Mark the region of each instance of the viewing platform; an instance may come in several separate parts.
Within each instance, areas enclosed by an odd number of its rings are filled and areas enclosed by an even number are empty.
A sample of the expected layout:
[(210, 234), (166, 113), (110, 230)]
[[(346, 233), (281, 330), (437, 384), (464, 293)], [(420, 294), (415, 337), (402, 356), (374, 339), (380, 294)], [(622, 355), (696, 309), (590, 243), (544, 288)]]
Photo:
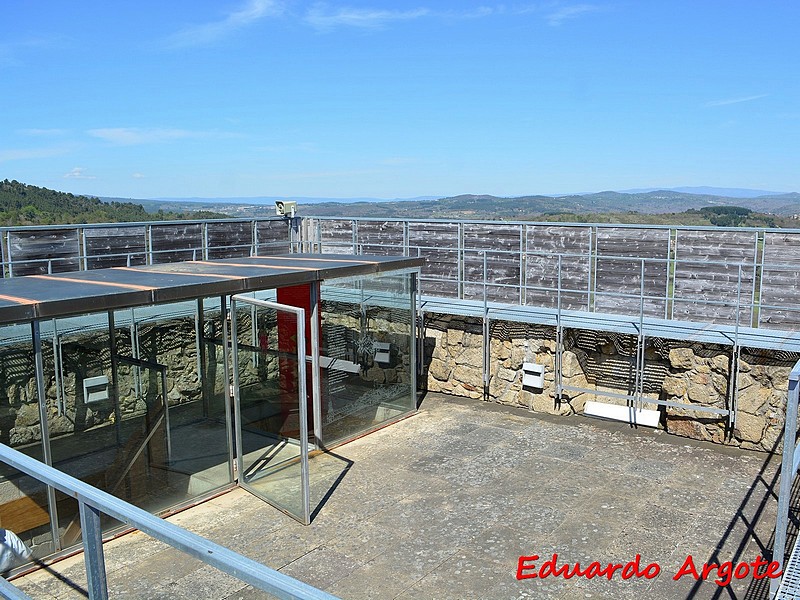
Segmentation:
[[(341, 598), (455, 599), (578, 598), (709, 598), (766, 599), (769, 579), (735, 578), (728, 587), (674, 576), (690, 555), (699, 570), (704, 562), (751, 561), (769, 551), (777, 504), (774, 498), (777, 462), (764, 455), (669, 436), (663, 432), (585, 418), (561, 420), (516, 409), (428, 393), (416, 415), (338, 448), (328, 458), (341, 472), (340, 484), (314, 509), (315, 519), (306, 527), (242, 490), (232, 491), (169, 518), (181, 526)], [(240, 582), (135, 531), (105, 545), (111, 598), (219, 598), (242, 600), (267, 597)], [(658, 564), (661, 573), (653, 579), (554, 577), (517, 580), (519, 556), (540, 555), (536, 565), (558, 553), (558, 564), (625, 563), (641, 555), (641, 565)], [(34, 599), (86, 598), (83, 559), (80, 554), (13, 581)]]

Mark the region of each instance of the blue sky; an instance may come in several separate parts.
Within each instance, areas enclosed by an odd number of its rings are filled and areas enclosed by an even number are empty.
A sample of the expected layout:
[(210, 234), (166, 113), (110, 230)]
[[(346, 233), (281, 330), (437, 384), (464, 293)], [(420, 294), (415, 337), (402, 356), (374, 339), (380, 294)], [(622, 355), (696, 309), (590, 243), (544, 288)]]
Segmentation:
[(475, 193), (510, 195), (698, 185), (800, 191), (800, 45), (797, 41), (800, 3), (794, 1), (714, 0), (526, 1), (312, 2), (292, 0), (49, 1), (5, 0), (0, 6), (4, 29), (0, 44), (0, 177), (77, 193), (135, 198), (252, 196), (397, 197)]

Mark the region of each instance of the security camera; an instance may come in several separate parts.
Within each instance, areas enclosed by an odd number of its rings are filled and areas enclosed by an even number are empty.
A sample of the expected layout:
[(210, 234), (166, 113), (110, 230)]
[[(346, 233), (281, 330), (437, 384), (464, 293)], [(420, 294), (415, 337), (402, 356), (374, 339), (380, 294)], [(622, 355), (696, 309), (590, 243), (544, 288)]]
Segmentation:
[(280, 216), (289, 217), (294, 217), (296, 212), (297, 206), (297, 201), (275, 201), (276, 215)]

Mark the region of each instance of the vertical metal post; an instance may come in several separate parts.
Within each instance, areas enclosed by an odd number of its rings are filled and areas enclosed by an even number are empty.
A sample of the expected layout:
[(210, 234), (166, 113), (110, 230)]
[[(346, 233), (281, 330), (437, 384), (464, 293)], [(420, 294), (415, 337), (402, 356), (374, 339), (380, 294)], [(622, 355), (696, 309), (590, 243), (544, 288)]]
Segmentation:
[(109, 344), (111, 368), (111, 383), (113, 408), (115, 417), (114, 422), (115, 435), (117, 444), (121, 444), (121, 413), (118, 399), (119, 399), (118, 365), (117, 356), (117, 350), (115, 330), (115, 322), (113, 310), (108, 310), (108, 322)]
[(484, 400), (489, 400), (490, 369), (490, 335), (488, 311), (487, 280), (487, 255), (486, 251), (482, 251), (483, 259), (483, 318), (482, 322), (483, 342), (483, 394)]
[(322, 415), (321, 406), (321, 381), (320, 356), (320, 308), (321, 300), (320, 295), (319, 282), (314, 282), (310, 284), (310, 307), (311, 311), (310, 318), (311, 367), (312, 371), (312, 407), (313, 425), (315, 440), (315, 448), (320, 449), (323, 443)]
[(416, 408), (418, 383), (417, 377), (422, 372), (424, 333), (424, 315), (418, 306), (419, 296), (417, 293), (417, 273), (410, 273), (410, 282), (411, 306), (412, 316), (411, 345), (410, 350), (411, 354), (410, 365), (412, 365), (411, 374), (411, 392), (413, 396), (415, 409)]
[(358, 247), (358, 224), (357, 220), (351, 220), (352, 242), (352, 246), (353, 248), (352, 252), (355, 256), (359, 254)]
[(205, 370), (206, 358), (205, 337), (204, 314), (204, 307), (203, 298), (198, 298), (196, 305), (195, 323), (196, 333), (197, 365), (197, 373), (202, 392), (203, 416), (207, 418), (210, 414), (210, 403), (208, 385)]
[[(47, 413), (45, 384), (40, 325), (39, 320), (34, 320), (31, 324), (31, 332), (34, 354), (34, 362), (40, 425), (42, 444), (43, 460), (45, 464), (52, 466), (52, 460)], [(47, 485), (47, 495), (50, 514), (50, 524), (51, 534), (55, 551), (61, 550), (61, 542), (58, 524), (58, 516), (55, 492), (54, 488)]]
[(635, 407), (638, 412), (642, 408), (641, 392), (643, 388), (644, 362), (644, 332), (643, 327), (645, 275), (645, 259), (642, 257), (640, 272), (640, 307), (639, 323), (637, 341), (636, 367), (635, 384)]
[(588, 268), (588, 273), (587, 282), (588, 288), (587, 311), (592, 312), (595, 310), (595, 293), (597, 285), (597, 252), (598, 228), (595, 226), (589, 228), (589, 245)]
[(308, 454), (308, 421), (306, 375), (305, 310), (298, 308), (296, 323), (298, 363), (298, 388), (301, 459), (301, 476), (303, 523), (307, 525), (310, 521), (309, 463)]
[(5, 240), (8, 236), (7, 232), (0, 231), (0, 278), (6, 277), (6, 266), (7, 262), (6, 251), (6, 247)]
[(65, 404), (64, 395), (62, 389), (60, 362), (60, 346), (58, 337), (57, 320), (52, 319), (53, 333), (52, 343), (53, 351), (54, 379), (56, 392), (57, 412), (59, 416), (63, 416), (65, 412)]
[[(131, 321), (129, 329), (131, 344), (131, 356), (135, 359), (139, 359), (140, 357), (138, 337), (138, 328), (135, 316), (135, 310), (132, 306), (130, 310), (130, 317)], [(134, 382), (134, 389), (137, 400), (142, 398), (141, 373), (141, 367), (137, 365), (131, 365)]]
[(88, 270), (88, 256), (87, 243), (86, 238), (85, 229), (79, 227), (76, 232), (81, 244), (82, 253), (82, 257), (79, 257), (78, 264), (78, 269)]
[[(464, 236), (464, 222), (458, 222), (457, 245), (457, 296), (460, 300), (464, 298), (465, 277)], [(485, 283), (486, 277), (484, 272), (484, 297), (485, 295)]]
[[(228, 331), (228, 322), (227, 299), (224, 295), (220, 297), (220, 314), (223, 342), (223, 365), (226, 430), (229, 443), (229, 474), (231, 483), (235, 480), (234, 465), (234, 444), (232, 443), (234, 431), (231, 412), (234, 394), (239, 392), (231, 382), (230, 362), (231, 352)], [(231, 317), (232, 336), (236, 339), (235, 311)], [(241, 441), (237, 435), (236, 442), (236, 454), (241, 454)], [(238, 364), (238, 356), (234, 352), (233, 359), (234, 369)], [(231, 310), (235, 310), (235, 301), (231, 299)], [(239, 429), (237, 414), (237, 434)]]
[(736, 316), (734, 338), (734, 344), (732, 352), (731, 366), (729, 376), (729, 393), (730, 397), (729, 416), (729, 427), (732, 432), (736, 425), (738, 409), (738, 369), (740, 353), (739, 336), (740, 318), (741, 306), (740, 308), (741, 292), (742, 266), (740, 263), (738, 269)]
[(519, 234), (520, 238), (519, 243), (519, 251), (518, 262), (520, 270), (519, 283), (519, 304), (524, 307), (526, 300), (526, 270), (527, 256), (525, 250), (526, 226), (522, 224), (519, 225), (520, 230)]
[(674, 244), (672, 247), (672, 253), (670, 257), (671, 263), (671, 267), (668, 272), (667, 290), (667, 294), (669, 306), (669, 311), (667, 319), (674, 320), (675, 296), (675, 290), (677, 278), (679, 239), (679, 229), (676, 229), (671, 231), (671, 235), (674, 230)]
[(403, 256), (409, 256), (410, 254), (409, 243), (410, 245), (410, 238), (409, 223), (406, 219), (402, 221), (403, 229)]
[(198, 298), (196, 304), (196, 311), (194, 316), (196, 353), (196, 366), (198, 378), (202, 387), (203, 344), (202, 339), (203, 309), (202, 298)]
[(668, 245), (665, 263), (665, 280), (664, 301), (664, 319), (669, 319), (669, 294), (670, 272), (670, 259), (672, 252), (672, 230), (668, 230)]
[(6, 234), (7, 250), (7, 255), (6, 253), (8, 264), (8, 275), (10, 279), (14, 276), (13, 271), (13, 264), (11, 240), (12, 235), (10, 231)]
[[(795, 476), (794, 459), (798, 410), (800, 374), (800, 362), (798, 362), (791, 371), (789, 377), (788, 390), (783, 438), (783, 449), (780, 476), (777, 517), (772, 559), (780, 564), (780, 570), (783, 571), (786, 546), (792, 485)], [(780, 579), (770, 579), (769, 597), (774, 598), (780, 585)]]
[(204, 221), (201, 225), (202, 229), (202, 260), (209, 260), (208, 235), (208, 223)]
[(164, 421), (167, 452), (167, 464), (171, 463), (172, 450), (171, 435), (171, 428), (170, 424), (167, 381), (167, 371), (166, 367), (161, 369), (161, 379), (164, 408)]
[(556, 325), (556, 341), (555, 364), (555, 381), (556, 403), (560, 403), (562, 392), (562, 371), (563, 349), (563, 334), (561, 314), (561, 299), (562, 277), (562, 254), (559, 253), (557, 267), (557, 302)]
[(147, 225), (145, 230), (146, 256), (146, 264), (151, 265), (153, 264), (153, 248), (152, 229), (152, 225)]
[(763, 275), (766, 252), (766, 233), (762, 230), (756, 235), (756, 251), (754, 259), (753, 274), (753, 280), (751, 306), (751, 313), (750, 326), (756, 328), (760, 326), (760, 310), (763, 282)]
[(259, 252), (258, 241), (258, 224), (257, 220), (253, 219), (251, 223), (251, 256), (258, 256)]
[(88, 587), (89, 600), (106, 600), (108, 596), (106, 573), (102, 540), (102, 532), (100, 516), (100, 511), (78, 499), (81, 528), (81, 532), (84, 550), (84, 558)]
[[(259, 346), (258, 337), (257, 314), (256, 305), (250, 305), (251, 313), (251, 342), (252, 346), (257, 347)], [(260, 352), (254, 350), (251, 354), (254, 368), (258, 367), (259, 361), (259, 356)]]

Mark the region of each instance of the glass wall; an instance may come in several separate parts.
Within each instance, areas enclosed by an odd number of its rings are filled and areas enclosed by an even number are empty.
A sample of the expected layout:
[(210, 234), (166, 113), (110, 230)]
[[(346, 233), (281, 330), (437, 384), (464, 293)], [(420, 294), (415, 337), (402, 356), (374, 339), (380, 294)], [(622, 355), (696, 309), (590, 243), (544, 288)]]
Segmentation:
[(321, 287), (321, 319), (322, 323), (321, 360), (322, 433), (324, 446), (330, 447), (397, 419), (416, 409), (416, 398), (414, 385), (415, 346), (413, 337), (414, 301), (412, 273), (394, 273), (326, 281)]
[(302, 440), (309, 435), (301, 430), (310, 423), (310, 414), (305, 421), (299, 408), (303, 388), (298, 360), (297, 314), (238, 300), (234, 316), (236, 328), (235, 382), (237, 386), (237, 443), (240, 450), (240, 485), (303, 522), (307, 522), (305, 492), (303, 480), (303, 457), (308, 458), (308, 447), (303, 451)]
[[(0, 325), (0, 442), (38, 460), (44, 460), (41, 423), (36, 380), (31, 324)], [(33, 551), (35, 557), (42, 557), (54, 551), (50, 522), (47, 488), (36, 480), (0, 462), (0, 527), (14, 531)], [(45, 343), (42, 353), (52, 361), (52, 348)]]
[[(41, 428), (31, 325), (3, 326), (0, 335), (0, 440), (77, 478), (156, 514), (232, 483), (230, 433), (224, 353), (216, 335), (223, 330), (220, 298), (73, 316), (40, 322), (46, 426)], [(0, 527), (12, 529), (43, 555), (80, 542), (80, 522), (76, 500), (55, 491), (53, 511), (58, 529), (58, 543), (52, 544), (46, 488), (7, 469), (0, 471)], [(112, 519), (105, 519), (105, 529), (118, 525)]]

